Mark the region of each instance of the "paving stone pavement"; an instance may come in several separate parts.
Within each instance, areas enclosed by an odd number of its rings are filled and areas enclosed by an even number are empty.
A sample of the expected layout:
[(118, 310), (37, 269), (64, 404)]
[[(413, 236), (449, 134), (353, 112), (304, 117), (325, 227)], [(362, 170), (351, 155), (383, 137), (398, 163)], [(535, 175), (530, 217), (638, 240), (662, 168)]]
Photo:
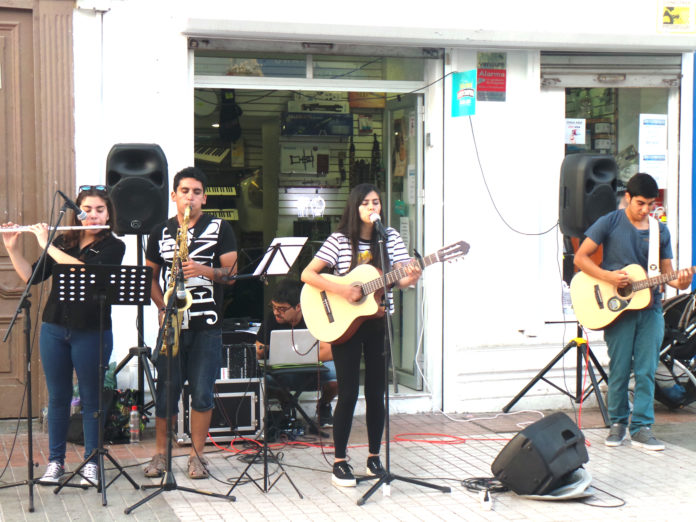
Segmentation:
[[(123, 511), (157, 490), (135, 489), (125, 477), (118, 477), (107, 460), (107, 506), (102, 506), (102, 495), (95, 489), (65, 488), (57, 495), (52, 487), (33, 486), (35, 512), (28, 512), (30, 487), (25, 483), (0, 489), (0, 517), (3, 521), (78, 520), (180, 521), (351, 520), (407, 521), (432, 520), (669, 520), (692, 519), (696, 503), (693, 490), (696, 483), (695, 408), (686, 408), (673, 413), (656, 405), (657, 420), (654, 431), (667, 444), (664, 452), (651, 452), (631, 446), (630, 441), (615, 449), (603, 445), (607, 432), (597, 411), (583, 411), (580, 424), (588, 444), (589, 461), (585, 467), (592, 476), (593, 495), (581, 501), (552, 501), (528, 500), (512, 492), (493, 493), (490, 511), (483, 508), (478, 491), (469, 491), (462, 482), (467, 479), (491, 477), (490, 465), (516, 432), (542, 418), (540, 412), (518, 412), (510, 415), (494, 414), (444, 415), (436, 413), (392, 416), (390, 423), (389, 468), (394, 475), (452, 488), (449, 493), (397, 479), (376, 491), (361, 507), (358, 503), (373, 482), (362, 482), (355, 488), (335, 488), (330, 481), (332, 456), (329, 438), (302, 437), (290, 443), (270, 445), (286, 472), (284, 476), (273, 457), (268, 461), (268, 492), (263, 492), (263, 458), (243, 473), (250, 457), (242, 451), (247, 445), (219, 448), (209, 444), (205, 452), (210, 461), (211, 479), (194, 481), (186, 476), (187, 447), (174, 447), (172, 463), (176, 485), (227, 495), (236, 479), (241, 480), (231, 493), (237, 501), (221, 499), (186, 491), (164, 490), (128, 514)], [(106, 446), (110, 454), (138, 484), (158, 482), (144, 477), (141, 469), (154, 448), (154, 434), (148, 429), (142, 443)], [(4, 485), (28, 479), (26, 432), (18, 435), (12, 457), (1, 479)], [(356, 418), (348, 456), (357, 473), (363, 473), (367, 454), (364, 417)], [(34, 437), (35, 476), (40, 476), (46, 463), (47, 436), (37, 428)], [(6, 460), (10, 454), (15, 435), (6, 420), (0, 442)], [(81, 460), (82, 446), (70, 445), (67, 467), (73, 470)], [(576, 413), (568, 410), (567, 414), (577, 422)]]

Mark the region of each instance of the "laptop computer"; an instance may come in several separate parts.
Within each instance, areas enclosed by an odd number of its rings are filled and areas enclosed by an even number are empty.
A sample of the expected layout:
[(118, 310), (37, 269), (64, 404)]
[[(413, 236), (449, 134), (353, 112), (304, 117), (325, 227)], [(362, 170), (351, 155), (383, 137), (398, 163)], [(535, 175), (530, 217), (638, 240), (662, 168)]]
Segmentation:
[(315, 366), (319, 365), (319, 341), (306, 329), (299, 329), (291, 330), (273, 330), (270, 335), (270, 345), (268, 363), (270, 368), (277, 367), (300, 366)]

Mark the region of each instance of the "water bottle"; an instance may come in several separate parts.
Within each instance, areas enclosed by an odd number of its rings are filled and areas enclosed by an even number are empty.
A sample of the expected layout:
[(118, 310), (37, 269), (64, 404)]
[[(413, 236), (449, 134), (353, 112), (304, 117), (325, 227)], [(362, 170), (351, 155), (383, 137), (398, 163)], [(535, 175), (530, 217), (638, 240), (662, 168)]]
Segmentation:
[(130, 442), (135, 443), (140, 441), (140, 417), (137, 405), (133, 405), (131, 408), (129, 425), (130, 429)]

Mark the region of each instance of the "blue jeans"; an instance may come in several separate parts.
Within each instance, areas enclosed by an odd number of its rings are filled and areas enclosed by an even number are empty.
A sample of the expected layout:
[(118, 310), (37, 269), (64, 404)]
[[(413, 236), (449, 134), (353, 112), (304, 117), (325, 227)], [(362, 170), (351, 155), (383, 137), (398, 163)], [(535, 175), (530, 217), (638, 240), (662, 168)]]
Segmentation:
[[(199, 412), (205, 412), (214, 409), (214, 386), (222, 365), (222, 329), (209, 329), (205, 330), (180, 330), (179, 349), (177, 356), (172, 358), (171, 395), (172, 399), (171, 414), (178, 414), (178, 400), (182, 390), (184, 382), (188, 381), (191, 400), (191, 408)], [(158, 373), (156, 396), (156, 417), (166, 418), (167, 385), (167, 357), (159, 354), (155, 364)]]
[[(40, 338), (40, 353), (49, 395), (48, 410), (49, 460), (64, 463), (66, 451), (66, 439), (69, 425), (71, 400), (73, 393), (73, 368), (77, 375), (81, 403), (84, 439), (84, 455), (85, 459), (98, 445), (98, 420), (96, 416), (99, 398), (99, 349), (99, 330), (76, 330), (49, 323), (42, 323)], [(111, 356), (113, 345), (112, 330), (103, 332), (103, 365), (107, 365)]]
[(629, 430), (632, 436), (642, 427), (650, 427), (654, 422), (654, 395), (655, 377), (659, 356), (659, 350), (664, 336), (664, 321), (661, 308), (652, 308), (644, 310), (628, 311), (605, 329), (604, 334), (610, 359), (608, 383), (608, 407), (611, 423), (629, 424), (628, 387), (632, 369), (635, 383), (633, 406)]

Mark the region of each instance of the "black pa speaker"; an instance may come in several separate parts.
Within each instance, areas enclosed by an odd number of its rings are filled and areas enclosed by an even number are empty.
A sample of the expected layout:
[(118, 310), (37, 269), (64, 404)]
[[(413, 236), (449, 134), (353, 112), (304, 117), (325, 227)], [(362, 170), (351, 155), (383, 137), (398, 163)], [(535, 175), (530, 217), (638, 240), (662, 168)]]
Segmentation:
[(166, 157), (158, 144), (115, 144), (107, 156), (106, 181), (116, 212), (116, 225), (118, 234), (148, 234), (155, 225), (166, 221), (168, 212), (168, 170)]
[(584, 436), (577, 426), (566, 414), (558, 412), (546, 417), (522, 430), (508, 443), (498, 455), (491, 466), (494, 476), (504, 485), (519, 495), (543, 495), (562, 485), (567, 477), (589, 460)]
[(569, 236), (582, 237), (589, 226), (595, 222), (598, 218), (617, 208), (616, 192), (617, 166), (614, 156), (585, 153), (578, 153), (566, 156), (561, 167), (559, 203), (559, 222), (562, 233)]

